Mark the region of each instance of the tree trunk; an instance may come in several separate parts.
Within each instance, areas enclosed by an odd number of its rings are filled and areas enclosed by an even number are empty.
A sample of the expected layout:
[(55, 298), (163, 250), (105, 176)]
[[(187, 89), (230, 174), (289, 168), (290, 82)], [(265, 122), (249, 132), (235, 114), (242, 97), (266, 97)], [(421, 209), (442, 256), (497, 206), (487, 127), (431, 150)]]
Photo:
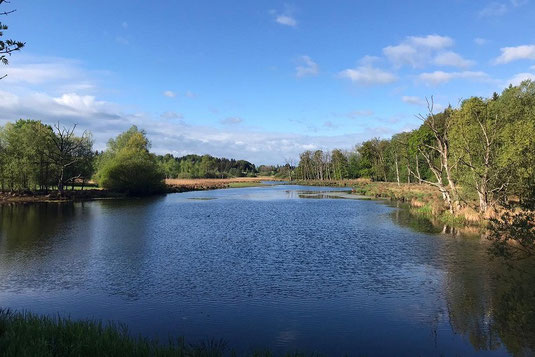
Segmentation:
[(63, 196), (64, 190), (64, 168), (62, 167), (60, 171), (60, 176), (58, 180), (58, 190), (61, 196)]
[(397, 183), (399, 187), (400, 185), (400, 178), (399, 174), (398, 159), (397, 155), (395, 155), (395, 163), (396, 173)]

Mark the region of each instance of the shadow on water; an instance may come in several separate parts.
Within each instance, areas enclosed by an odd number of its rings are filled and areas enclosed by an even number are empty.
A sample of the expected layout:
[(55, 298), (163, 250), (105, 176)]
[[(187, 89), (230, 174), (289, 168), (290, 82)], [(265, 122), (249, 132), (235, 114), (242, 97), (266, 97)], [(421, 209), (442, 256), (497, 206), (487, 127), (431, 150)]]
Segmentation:
[(397, 202), (390, 205), (397, 208), (391, 212), (392, 220), (397, 224), (417, 232), (441, 235), (452, 243), (447, 245), (451, 259), (446, 260), (446, 272), (445, 289), (448, 314), (450, 325), (455, 332), (467, 338), (476, 351), (496, 351), (503, 346), (511, 354), (517, 356), (534, 356), (535, 349), (535, 259), (523, 261), (505, 263), (501, 258), (495, 258), (485, 249), (467, 255), (465, 242), (475, 239), (480, 240), (483, 246), (488, 246), (480, 228), (460, 227), (452, 227), (413, 213), (407, 204)]

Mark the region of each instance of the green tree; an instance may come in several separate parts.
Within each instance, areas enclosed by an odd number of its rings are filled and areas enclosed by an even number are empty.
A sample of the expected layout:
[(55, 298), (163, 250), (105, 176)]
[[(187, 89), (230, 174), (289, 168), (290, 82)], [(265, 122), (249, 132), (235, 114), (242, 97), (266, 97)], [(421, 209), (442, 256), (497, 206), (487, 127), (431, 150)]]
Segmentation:
[(495, 102), (474, 97), (464, 101), (459, 109), (454, 111), (451, 117), (450, 137), (451, 153), (455, 161), (459, 163), (456, 173), (457, 180), (464, 188), (476, 191), (479, 199), (479, 210), (481, 214), (486, 214), (488, 210), (496, 204), (500, 193), (505, 191), (508, 181), (505, 175), (506, 167), (498, 165), (498, 153), (501, 146), (499, 139), (500, 133), (503, 125), (503, 121), (493, 107)]
[(535, 82), (529, 80), (523, 82), (518, 86), (511, 86), (503, 91), (501, 95), (496, 100), (496, 109), (500, 119), (503, 123), (503, 127), (500, 132), (500, 140), (502, 144), (499, 150), (497, 162), (500, 167), (506, 167), (509, 180), (508, 192), (517, 195), (523, 203), (531, 208), (535, 208)]
[[(4, 35), (4, 31), (8, 30), (8, 26), (0, 21), (0, 61), (5, 65), (9, 64), (8, 58), (13, 52), (20, 51), (24, 47), (25, 43), (18, 41), (10, 39), (1, 39)], [(12, 13), (16, 10), (9, 10), (0, 13), (0, 15), (7, 15)], [(8, 3), (8, 0), (0, 0), (0, 6), (4, 3)], [(0, 76), (0, 79), (4, 78), (8, 75)]]
[(121, 134), (115, 139), (111, 139), (108, 143), (108, 148), (101, 156), (98, 163), (98, 170), (96, 176), (97, 182), (103, 187), (112, 190), (137, 195), (154, 193), (163, 190), (164, 186), (164, 174), (159, 166), (155, 155), (149, 152), (150, 144), (144, 131), (140, 131), (136, 126), (132, 126), (129, 130)]

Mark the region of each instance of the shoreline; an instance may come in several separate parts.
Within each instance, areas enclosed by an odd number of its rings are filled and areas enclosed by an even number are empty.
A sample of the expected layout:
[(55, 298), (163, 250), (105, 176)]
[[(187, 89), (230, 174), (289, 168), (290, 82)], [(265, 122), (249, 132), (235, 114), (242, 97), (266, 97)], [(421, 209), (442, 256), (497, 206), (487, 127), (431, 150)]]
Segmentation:
[[(0, 205), (11, 204), (52, 203), (62, 203), (88, 201), (104, 199), (121, 199), (139, 196), (130, 196), (124, 193), (91, 187), (81, 190), (65, 190), (63, 196), (60, 196), (58, 190), (40, 191), (12, 192), (0, 192)], [(199, 191), (230, 188), (254, 187), (263, 186), (262, 181), (285, 181), (275, 177), (262, 176), (258, 177), (243, 177), (223, 179), (165, 179), (166, 188), (162, 191), (147, 196), (153, 196), (171, 193), (179, 193), (193, 191)]]
[[(455, 215), (451, 214), (446, 208), (438, 190), (427, 185), (412, 183), (399, 184), (390, 182), (373, 182), (367, 179), (347, 179), (345, 180), (310, 180), (306, 181), (300, 180), (290, 181), (291, 184), (306, 186), (344, 187), (350, 189), (351, 193), (374, 199), (383, 199), (402, 202), (408, 204), (412, 213), (426, 218), (436, 220), (441, 223), (456, 227), (469, 226), (485, 227), (488, 222), (488, 218), (482, 216), (474, 210), (466, 207)], [(82, 190), (65, 190), (63, 196), (59, 195), (57, 191), (41, 192), (0, 192), (0, 205), (9, 204), (58, 203), (89, 201), (103, 199), (124, 199), (130, 197), (138, 197), (94, 187)], [(265, 176), (257, 177), (244, 177), (220, 179), (166, 179), (164, 191), (148, 195), (152, 196), (173, 193), (233, 188), (258, 187), (263, 186), (262, 181), (287, 181), (281, 178)]]

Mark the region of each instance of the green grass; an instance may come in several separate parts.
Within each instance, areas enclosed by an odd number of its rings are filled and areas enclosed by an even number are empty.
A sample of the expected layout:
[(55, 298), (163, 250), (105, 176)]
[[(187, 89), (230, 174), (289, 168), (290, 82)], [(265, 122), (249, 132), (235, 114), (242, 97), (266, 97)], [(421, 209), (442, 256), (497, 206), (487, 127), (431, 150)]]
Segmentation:
[[(104, 324), (99, 321), (85, 320), (75, 321), (68, 318), (43, 316), (25, 312), (12, 312), (0, 309), (0, 355), (8, 357), (13, 356), (40, 356), (44, 357), (53, 356), (57, 357), (70, 356), (203, 356), (211, 357), (222, 356), (238, 356), (227, 345), (223, 340), (210, 340), (197, 344), (186, 344), (183, 338), (171, 339), (165, 343), (141, 337), (132, 337), (125, 325), (110, 323)], [(275, 356), (272, 352), (268, 350), (249, 352), (246, 356)], [(288, 353), (283, 356), (307, 356), (311, 354), (293, 353)]]
[(233, 183), (229, 183), (228, 186), (230, 188), (236, 188), (255, 187), (265, 186), (267, 185), (260, 183), (262, 182), (231, 182)]

